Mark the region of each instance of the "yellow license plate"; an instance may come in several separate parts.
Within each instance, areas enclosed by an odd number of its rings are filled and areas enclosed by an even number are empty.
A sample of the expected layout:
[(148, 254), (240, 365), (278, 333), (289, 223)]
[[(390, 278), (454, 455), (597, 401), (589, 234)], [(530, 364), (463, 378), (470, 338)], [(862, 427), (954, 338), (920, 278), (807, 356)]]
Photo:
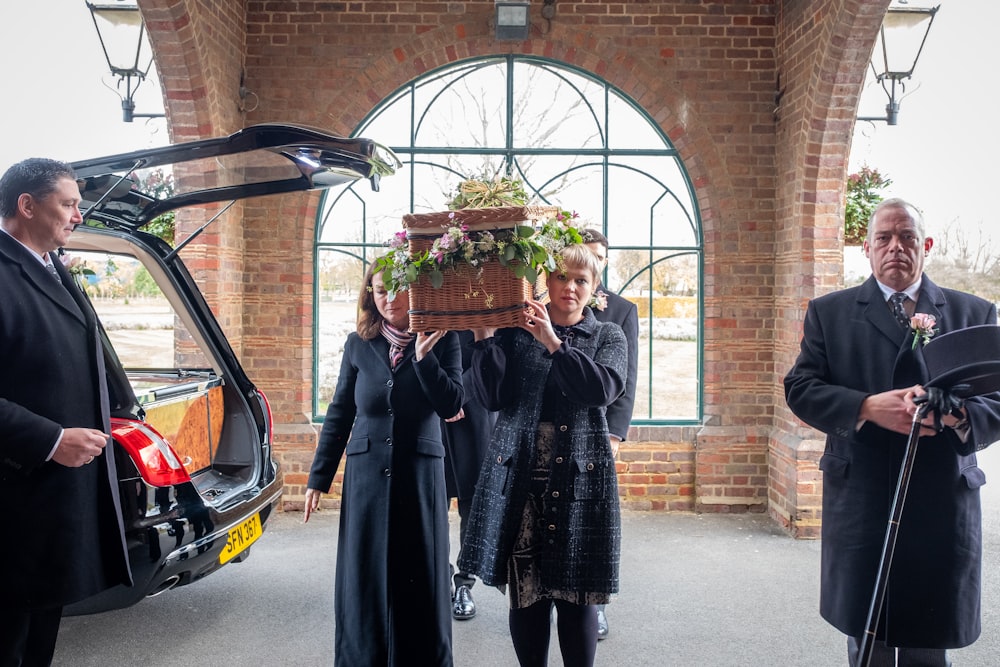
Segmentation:
[(245, 550), (262, 535), (262, 526), (258, 512), (229, 531), (226, 545), (220, 555), (220, 564), (225, 564)]

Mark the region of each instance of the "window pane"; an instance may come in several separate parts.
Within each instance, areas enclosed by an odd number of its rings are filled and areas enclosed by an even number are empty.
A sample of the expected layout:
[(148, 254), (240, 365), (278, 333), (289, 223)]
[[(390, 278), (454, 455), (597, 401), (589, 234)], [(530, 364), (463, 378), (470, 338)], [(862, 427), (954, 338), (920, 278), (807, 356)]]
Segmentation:
[(506, 81), (502, 62), (472, 68), (464, 67), (435, 76), (419, 84), (415, 96), (416, 114), (413, 144), (423, 146), (443, 146), (472, 148), (503, 145), (506, 128)]
[(513, 79), (516, 97), (513, 101), (514, 132), (513, 145), (520, 148), (541, 149), (566, 149), (603, 148), (605, 141), (604, 86), (568, 70), (531, 63), (519, 63), (514, 66)]
[(198, 348), (189, 332), (151, 276), (138, 260), (130, 256), (74, 250), (70, 255), (81, 263), (90, 273), (81, 276), (94, 307), (125, 370), (144, 369), (203, 369), (213, 367), (206, 355)]
[(600, 163), (580, 156), (550, 155), (532, 155), (519, 158), (517, 164), (530, 191), (539, 194), (544, 201), (565, 209), (578, 212), (586, 226), (600, 226), (603, 213), (603, 188), (599, 186), (603, 179), (603, 169)]
[(698, 262), (695, 254), (669, 254), (661, 252), (623, 251), (610, 256), (617, 279), (627, 285), (622, 293), (637, 304), (639, 317), (639, 367), (634, 418), (690, 419), (699, 414), (698, 316)]
[(322, 417), (333, 394), (343, 354), (343, 347), (349, 333), (355, 331), (358, 291), (363, 280), (365, 267), (359, 256), (343, 252), (321, 250), (317, 254), (318, 271), (317, 284), (318, 301), (316, 329), (316, 350), (317, 368), (315, 377), (317, 414)]
[(610, 95), (609, 100), (609, 119), (608, 142), (610, 147), (618, 149), (664, 147), (664, 142), (656, 127), (652, 125), (647, 117), (617, 95)]
[(542, 58), (511, 55), (464, 62), (431, 73), (402, 88), (371, 115), (358, 133), (390, 145), (406, 165), (394, 177), (384, 179), (379, 194), (354, 185), (326, 196), (317, 227), (317, 282), (321, 300), (317, 325), (317, 419), (333, 389), (343, 339), (354, 326), (356, 289), (344, 275), (361, 282), (363, 257), (371, 258), (383, 250), (382, 244), (402, 228), (402, 215), (445, 210), (459, 183), (468, 178), (488, 180), (500, 175), (520, 178), (533, 202), (549, 203), (579, 213), (578, 225), (601, 229), (611, 242), (606, 286), (638, 303), (641, 319), (638, 389), (634, 424), (697, 420), (700, 416), (700, 376), (699, 305), (701, 241), (700, 220), (689, 180), (677, 153), (646, 113), (601, 80)]

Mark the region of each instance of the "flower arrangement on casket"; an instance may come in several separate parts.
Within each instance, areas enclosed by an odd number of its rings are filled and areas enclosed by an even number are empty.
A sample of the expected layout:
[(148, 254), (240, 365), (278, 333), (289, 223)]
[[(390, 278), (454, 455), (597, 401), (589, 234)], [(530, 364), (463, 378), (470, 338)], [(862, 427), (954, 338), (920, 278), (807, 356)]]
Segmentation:
[(535, 298), (535, 286), (542, 272), (556, 269), (555, 255), (568, 244), (582, 242), (582, 237), (574, 225), (576, 214), (553, 207), (538, 207), (519, 205), (501, 205), (458, 209), (445, 212), (405, 215), (403, 221), (405, 230), (396, 234), (389, 244), (389, 252), (377, 261), (376, 266), (391, 297), (404, 289), (410, 292), (410, 330), (417, 331), (515, 326), (526, 299)]

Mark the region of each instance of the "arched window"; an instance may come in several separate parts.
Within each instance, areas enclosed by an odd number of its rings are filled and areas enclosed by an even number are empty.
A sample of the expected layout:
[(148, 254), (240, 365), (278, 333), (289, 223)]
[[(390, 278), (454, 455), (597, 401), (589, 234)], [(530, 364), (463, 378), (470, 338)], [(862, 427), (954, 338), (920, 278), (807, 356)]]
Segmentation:
[(404, 213), (448, 210), (446, 204), (462, 180), (506, 175), (520, 178), (536, 201), (580, 213), (580, 226), (600, 228), (610, 240), (609, 267), (604, 278), (606, 287), (636, 302), (640, 315), (639, 372), (633, 425), (697, 423), (701, 416), (701, 294), (703, 251), (700, 219), (691, 184), (677, 152), (646, 112), (621, 92), (588, 73), (541, 58), (511, 55), (464, 61), (433, 71), (401, 88), (376, 107), (356, 132), (393, 148), (405, 165), (396, 175), (382, 180), (381, 192), (371, 192), (363, 182), (326, 193), (316, 224), (315, 266), (314, 415), (321, 420), (334, 390), (344, 338), (354, 329), (357, 293), (367, 262), (384, 251), (383, 244), (399, 230)]

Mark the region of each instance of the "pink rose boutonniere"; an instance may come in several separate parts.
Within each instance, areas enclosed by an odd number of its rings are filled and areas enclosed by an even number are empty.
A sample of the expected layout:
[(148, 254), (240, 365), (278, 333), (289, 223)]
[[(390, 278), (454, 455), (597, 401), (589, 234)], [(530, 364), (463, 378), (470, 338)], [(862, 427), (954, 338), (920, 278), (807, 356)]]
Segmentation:
[(68, 271), (77, 281), (86, 280), (88, 276), (96, 276), (95, 271), (87, 266), (86, 261), (79, 258), (68, 253), (61, 253), (60, 260), (63, 265)]
[(910, 320), (910, 326), (914, 336), (911, 349), (915, 349), (918, 344), (926, 345), (937, 332), (935, 316), (923, 313), (915, 313)]
[(603, 311), (607, 308), (607, 303), (608, 301), (606, 292), (598, 291), (593, 294), (587, 305), (591, 308), (596, 310)]

